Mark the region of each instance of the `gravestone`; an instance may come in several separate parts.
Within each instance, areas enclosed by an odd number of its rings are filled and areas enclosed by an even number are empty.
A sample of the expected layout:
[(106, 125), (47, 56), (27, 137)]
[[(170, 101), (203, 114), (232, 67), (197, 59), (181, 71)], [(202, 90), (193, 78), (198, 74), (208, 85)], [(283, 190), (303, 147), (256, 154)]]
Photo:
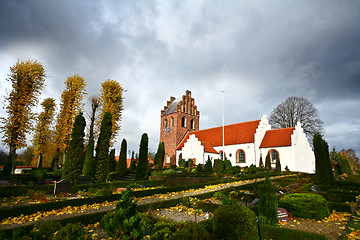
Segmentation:
[(293, 218), (293, 217), (286, 209), (282, 208), (277, 208), (278, 219), (282, 222), (287, 222), (292, 220)]
[(250, 204), (250, 206), (254, 206), (254, 205), (258, 204), (259, 200), (259, 198), (255, 198)]
[(310, 187), (310, 190), (315, 193), (320, 193), (321, 192), (320, 188), (316, 185), (314, 185)]
[(54, 189), (54, 195), (57, 195), (61, 193), (71, 193), (72, 191), (72, 183), (68, 181), (63, 179), (64, 180), (61, 180), (57, 182), (55, 182)]

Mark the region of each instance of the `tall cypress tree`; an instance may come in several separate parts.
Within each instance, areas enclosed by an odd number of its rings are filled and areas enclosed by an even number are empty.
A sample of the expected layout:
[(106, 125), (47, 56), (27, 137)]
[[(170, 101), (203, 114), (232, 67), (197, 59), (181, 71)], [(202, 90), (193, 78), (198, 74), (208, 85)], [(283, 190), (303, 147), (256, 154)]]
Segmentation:
[(97, 143), (95, 160), (96, 166), (95, 181), (98, 183), (105, 182), (110, 169), (109, 170), (108, 163), (108, 157), (109, 153), (110, 141), (112, 125), (112, 119), (111, 114), (108, 112), (104, 114), (101, 124), (100, 128), (100, 132)]
[(136, 180), (142, 180), (147, 178), (148, 160), (147, 161), (148, 151), (148, 137), (146, 133), (144, 133), (141, 138), (139, 149), (139, 158), (138, 163), (136, 169)]
[(164, 143), (163, 142), (159, 142), (158, 148), (156, 153), (155, 156), (154, 165), (158, 167), (157, 168), (161, 169), (163, 167), (163, 163), (165, 155)]
[(108, 160), (109, 172), (115, 172), (116, 170), (115, 152), (115, 149), (111, 149), (111, 150), (108, 156)]
[(81, 113), (76, 116), (71, 135), (71, 139), (69, 143), (69, 146), (66, 152), (65, 160), (63, 170), (62, 177), (76, 184), (79, 182), (79, 178), (81, 174), (82, 170), (82, 164), (83, 160), (82, 159), (83, 155), (84, 143), (84, 138), (85, 134), (84, 131), (86, 123), (82, 113)]
[(121, 144), (121, 148), (119, 157), (116, 168), (116, 172), (121, 176), (125, 176), (127, 173), (127, 164), (126, 160), (127, 146), (127, 141), (124, 139), (123, 139)]
[(281, 165), (279, 157), (276, 161), (276, 172), (280, 173), (281, 171)]
[(86, 149), (85, 158), (82, 174), (85, 176), (89, 176), (94, 178), (95, 174), (95, 169), (96, 167), (94, 157), (94, 137), (93, 134), (90, 138)]
[(265, 160), (265, 168), (271, 170), (271, 163), (270, 156), (270, 152), (268, 152), (268, 153)]
[(265, 180), (263, 184), (259, 185), (259, 195), (260, 199), (258, 209), (259, 213), (259, 217), (260, 223), (266, 224), (275, 225), (278, 223), (277, 210), (277, 199), (274, 186), (272, 185), (270, 180), (269, 177), (269, 173), (267, 172), (265, 176)]
[(322, 137), (319, 133), (315, 133), (313, 138), (313, 142), (315, 158), (315, 166), (316, 170), (315, 173), (316, 181), (318, 185), (331, 185), (334, 181), (334, 175), (333, 177), (330, 161), (328, 147), (328, 145), (326, 141), (322, 139)]

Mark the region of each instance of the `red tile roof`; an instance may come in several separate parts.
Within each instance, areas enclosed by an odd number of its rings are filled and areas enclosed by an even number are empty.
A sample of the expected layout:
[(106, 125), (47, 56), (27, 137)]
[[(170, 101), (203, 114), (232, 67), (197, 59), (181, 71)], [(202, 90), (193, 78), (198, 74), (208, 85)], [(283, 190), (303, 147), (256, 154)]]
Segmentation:
[[(235, 124), (225, 126), (224, 129), (225, 141), (225, 145), (232, 145), (237, 144), (250, 143), (254, 142), (254, 135), (259, 124), (260, 120), (251, 121)], [(223, 145), (222, 127), (215, 127), (217, 128), (206, 129), (187, 133), (187, 134), (177, 147), (177, 150), (181, 150), (187, 140), (191, 134), (195, 134), (195, 135), (202, 143), (205, 149), (205, 152), (218, 153), (213, 147), (219, 146)]]
[(296, 129), (293, 127), (289, 128), (287, 128), (279, 129), (269, 130), (266, 132), (264, 137), (260, 146), (260, 148), (277, 147), (287, 146), (291, 146), (291, 135), (294, 133), (292, 132)]

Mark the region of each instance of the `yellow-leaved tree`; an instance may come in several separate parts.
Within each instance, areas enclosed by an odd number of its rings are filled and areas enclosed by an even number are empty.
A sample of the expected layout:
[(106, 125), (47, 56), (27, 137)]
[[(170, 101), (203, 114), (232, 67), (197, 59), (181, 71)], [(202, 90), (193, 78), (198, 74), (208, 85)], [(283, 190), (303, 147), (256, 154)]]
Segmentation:
[(61, 94), (60, 107), (60, 111), (57, 118), (57, 123), (55, 129), (55, 142), (57, 149), (57, 153), (52, 166), (56, 167), (58, 165), (58, 161), (63, 162), (64, 158), (64, 153), (66, 152), (69, 142), (74, 122), (76, 116), (81, 110), (83, 106), (82, 100), (86, 94), (85, 88), (86, 84), (85, 79), (79, 75), (75, 74), (74, 76), (68, 77), (65, 83), (65, 88)]
[(10, 67), (10, 73), (7, 79), (12, 85), (12, 89), (9, 96), (5, 99), (6, 111), (8, 116), (5, 118), (1, 118), (1, 129), (4, 134), (3, 141), (5, 144), (9, 146), (9, 153), (10, 157), (4, 167), (4, 173), (9, 174), (15, 170), (15, 156), (17, 148), (26, 147), (26, 134), (30, 133), (33, 129), (33, 123), (36, 118), (36, 114), (32, 112), (32, 108), (37, 105), (39, 95), (45, 84), (45, 76), (46, 78), (45, 70), (42, 64), (36, 60), (29, 60), (27, 61), (19, 61), (12, 67)]
[(110, 141), (110, 149), (114, 145), (115, 139), (120, 129), (121, 118), (123, 109), (123, 94), (124, 90), (121, 85), (117, 81), (113, 80), (107, 80), (101, 84), (102, 88), (101, 90), (100, 103), (102, 107), (100, 115), (98, 119), (97, 124), (98, 129), (100, 129), (101, 120), (106, 112), (110, 113), (112, 117), (112, 133)]
[(42, 167), (44, 154), (50, 151), (51, 144), (52, 142), (53, 132), (51, 128), (54, 119), (55, 111), (56, 106), (55, 99), (51, 98), (47, 98), (41, 103), (43, 110), (39, 115), (37, 124), (34, 137), (33, 138), (34, 150), (34, 154), (38, 156), (37, 167)]

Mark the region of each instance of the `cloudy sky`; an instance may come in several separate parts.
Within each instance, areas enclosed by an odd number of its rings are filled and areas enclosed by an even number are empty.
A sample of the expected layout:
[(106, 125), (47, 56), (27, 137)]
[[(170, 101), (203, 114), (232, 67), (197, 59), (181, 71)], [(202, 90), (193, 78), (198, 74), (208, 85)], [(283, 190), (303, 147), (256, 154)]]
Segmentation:
[[(6, 80), (10, 67), (20, 60), (36, 59), (44, 65), (48, 76), (41, 98), (54, 97), (58, 99), (67, 77), (78, 74), (86, 79), (88, 96), (99, 94), (101, 82), (110, 79), (116, 80), (126, 89), (121, 129), (115, 148), (119, 151), (121, 140), (127, 138), (129, 149), (137, 151), (142, 132), (148, 133), (150, 148), (155, 151), (159, 141), (160, 113), (170, 96), (181, 97), (187, 89), (191, 91), (200, 112), (200, 129), (222, 125), (221, 108), (221, 91), (225, 91), (225, 124), (260, 119), (263, 114), (269, 116), (272, 110), (289, 96), (305, 97), (315, 105), (324, 124), (324, 135), (331, 148), (354, 148), (359, 156), (360, 143), (360, 0), (339, 1), (250, 0), (164, 1), (128, 1), (18, 0), (0, 0), (0, 91), (1, 103), (12, 88)], [(6, 117), (5, 111), (1, 108), (0, 116)]]

